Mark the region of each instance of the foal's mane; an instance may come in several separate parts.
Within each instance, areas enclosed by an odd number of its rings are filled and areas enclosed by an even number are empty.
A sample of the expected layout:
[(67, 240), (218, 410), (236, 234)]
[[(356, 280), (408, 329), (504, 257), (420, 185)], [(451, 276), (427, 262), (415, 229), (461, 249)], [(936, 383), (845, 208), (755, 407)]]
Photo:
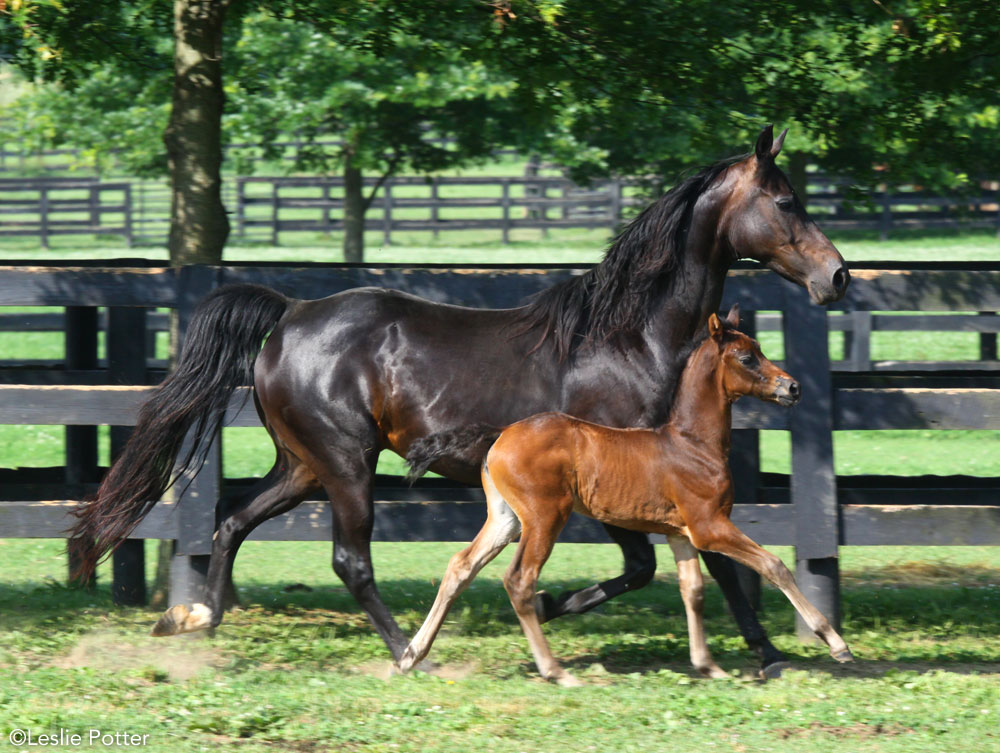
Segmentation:
[(748, 156), (743, 155), (721, 161), (687, 178), (645, 209), (626, 226), (611, 243), (602, 262), (585, 273), (562, 282), (537, 294), (520, 313), (515, 337), (537, 331), (540, 335), (531, 352), (541, 348), (549, 339), (560, 360), (564, 360), (581, 343), (588, 340), (605, 342), (622, 339), (637, 333), (648, 319), (650, 305), (659, 291), (672, 280), (678, 268), (685, 246), (693, 208), (698, 198), (724, 171)]

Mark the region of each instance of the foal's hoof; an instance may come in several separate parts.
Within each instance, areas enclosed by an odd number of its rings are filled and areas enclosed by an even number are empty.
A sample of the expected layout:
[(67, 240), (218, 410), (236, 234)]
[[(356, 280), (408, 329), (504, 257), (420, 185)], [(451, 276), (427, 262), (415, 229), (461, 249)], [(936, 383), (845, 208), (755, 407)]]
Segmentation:
[(777, 661), (763, 667), (762, 668), (759, 673), (759, 677), (766, 680), (771, 679), (777, 679), (781, 677), (784, 670), (789, 670), (793, 668), (792, 662), (784, 661)]
[(567, 672), (563, 672), (562, 674), (554, 678), (554, 681), (561, 687), (584, 687), (584, 682)]
[(210, 609), (204, 604), (197, 603), (190, 608), (182, 604), (173, 606), (165, 612), (153, 627), (151, 635), (157, 637), (169, 636), (185, 633), (194, 632), (212, 627), (212, 614)]
[(700, 667), (696, 667), (697, 671), (703, 676), (710, 679), (727, 679), (731, 676), (727, 672), (717, 665), (712, 664)]
[(854, 661), (854, 657), (851, 651), (847, 648), (842, 650), (835, 653), (831, 653), (832, 657), (839, 663), (846, 663)]

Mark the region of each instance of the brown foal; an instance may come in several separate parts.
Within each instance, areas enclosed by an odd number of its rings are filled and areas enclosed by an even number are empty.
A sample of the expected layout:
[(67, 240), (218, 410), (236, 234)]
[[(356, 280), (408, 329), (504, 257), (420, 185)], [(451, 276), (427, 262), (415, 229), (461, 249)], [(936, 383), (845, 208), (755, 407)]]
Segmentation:
[(630, 530), (666, 534), (678, 565), (679, 580), (689, 626), (691, 662), (699, 672), (710, 677), (725, 676), (709, 654), (702, 623), (702, 579), (696, 549), (720, 552), (760, 573), (782, 590), (811, 629), (827, 644), (834, 659), (844, 662), (854, 659), (843, 639), (799, 590), (785, 565), (746, 536), (729, 519), (734, 493), (728, 464), (732, 403), (743, 394), (790, 406), (801, 396), (798, 383), (763, 356), (756, 341), (737, 331), (738, 309), (734, 306), (725, 322), (712, 313), (708, 323), (709, 337), (692, 352), (682, 375), (669, 422), (654, 430), (609, 428), (559, 413), (538, 414), (507, 427), (492, 446), (481, 469), (488, 505), (488, 520), (470, 546), (452, 558), (430, 613), (398, 663), (404, 672), (426, 656), (451, 605), (478, 572), (520, 533), (520, 544), (503, 580), (542, 676), (568, 686), (579, 682), (554, 659), (540, 626), (535, 607), (537, 577), (572, 511)]

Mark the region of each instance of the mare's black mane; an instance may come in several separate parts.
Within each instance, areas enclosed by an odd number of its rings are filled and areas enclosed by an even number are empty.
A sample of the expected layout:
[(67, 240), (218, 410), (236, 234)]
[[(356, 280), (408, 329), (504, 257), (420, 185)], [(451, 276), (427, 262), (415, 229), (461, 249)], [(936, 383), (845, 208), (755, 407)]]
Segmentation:
[(743, 155), (718, 162), (687, 178), (645, 209), (627, 225), (611, 243), (602, 262), (587, 272), (558, 284), (536, 295), (523, 310), (515, 336), (537, 331), (541, 335), (531, 351), (537, 350), (550, 340), (560, 360), (564, 359), (581, 343), (587, 340), (603, 341), (620, 340), (638, 332), (648, 319), (650, 304), (665, 285), (669, 284), (680, 264), (694, 205), (698, 198), (727, 168), (747, 157)]

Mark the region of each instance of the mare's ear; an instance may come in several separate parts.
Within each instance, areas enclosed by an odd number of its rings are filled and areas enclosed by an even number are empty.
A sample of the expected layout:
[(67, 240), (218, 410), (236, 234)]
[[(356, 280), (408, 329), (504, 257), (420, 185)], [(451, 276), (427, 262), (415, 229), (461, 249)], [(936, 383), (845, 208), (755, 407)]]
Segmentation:
[(710, 315), (708, 321), (708, 329), (710, 337), (718, 341), (721, 340), (723, 332), (723, 326), (716, 313), (712, 312)]
[(755, 147), (755, 154), (758, 162), (763, 162), (772, 159), (771, 151), (773, 144), (773, 125), (769, 123), (761, 132), (758, 137)]
[(726, 320), (728, 324), (735, 328), (739, 328), (740, 316), (740, 308), (738, 303), (734, 303), (727, 315)]
[(773, 143), (770, 150), (770, 155), (772, 159), (778, 155), (781, 149), (786, 136), (788, 132), (788, 128), (785, 128)]

